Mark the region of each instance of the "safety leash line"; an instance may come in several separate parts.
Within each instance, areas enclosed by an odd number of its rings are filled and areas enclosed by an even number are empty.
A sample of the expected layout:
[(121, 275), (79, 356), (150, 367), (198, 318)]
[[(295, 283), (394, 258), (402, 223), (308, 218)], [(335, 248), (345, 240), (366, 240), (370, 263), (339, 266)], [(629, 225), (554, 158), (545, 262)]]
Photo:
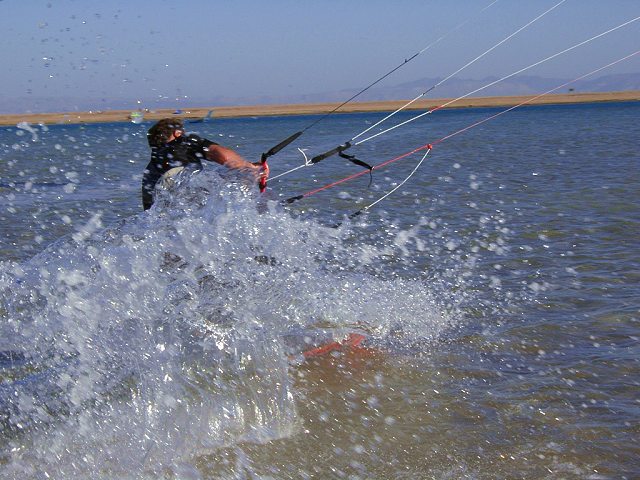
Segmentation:
[(431, 145), (427, 145), (427, 151), (406, 178), (403, 180), (391, 190), (378, 199), (372, 203), (351, 214), (348, 218), (353, 218), (363, 213), (365, 213), (371, 208), (388, 197), (404, 185), (416, 172), (420, 167), (425, 160), (428, 155), (431, 151), (432, 147)]

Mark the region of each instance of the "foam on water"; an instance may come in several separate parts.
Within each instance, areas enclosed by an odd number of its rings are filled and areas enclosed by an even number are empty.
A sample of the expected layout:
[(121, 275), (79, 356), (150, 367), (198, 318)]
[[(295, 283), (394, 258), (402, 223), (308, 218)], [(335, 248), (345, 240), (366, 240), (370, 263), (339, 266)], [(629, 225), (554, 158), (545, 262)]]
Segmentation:
[(58, 477), (122, 478), (185, 472), (195, 456), (243, 441), (263, 442), (296, 434), (300, 425), (292, 392), (290, 355), (315, 338), (340, 338), (348, 331), (361, 331), (379, 348), (423, 348), (462, 319), (463, 277), (449, 270), (461, 292), (459, 296), (441, 283), (384, 274), (377, 264), (390, 256), (410, 258), (412, 248), (427, 249), (415, 230), (398, 235), (395, 245), (381, 247), (358, 240), (350, 224), (335, 229), (283, 212), (275, 202), (261, 201), (244, 181), (205, 170), (198, 174), (184, 173), (175, 188), (162, 193), (151, 210), (105, 228), (99, 215), (24, 264), (5, 262), (0, 265), (1, 323), (0, 419), (3, 432), (0, 469), (4, 478), (37, 478), (55, 472)]

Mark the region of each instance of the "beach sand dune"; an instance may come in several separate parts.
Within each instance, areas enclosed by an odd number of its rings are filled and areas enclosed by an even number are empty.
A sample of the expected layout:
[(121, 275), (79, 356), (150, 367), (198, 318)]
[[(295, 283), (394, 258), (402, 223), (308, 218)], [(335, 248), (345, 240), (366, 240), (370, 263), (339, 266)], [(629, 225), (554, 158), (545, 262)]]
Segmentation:
[[(196, 119), (205, 117), (208, 111), (213, 110), (213, 118), (321, 114), (328, 113), (335, 109), (340, 103), (316, 103), (308, 104), (257, 105), (251, 106), (213, 106), (185, 108), (177, 115), (174, 109), (141, 110), (145, 120), (155, 120), (167, 117), (176, 117), (186, 119)], [(129, 110), (106, 110), (100, 111), (48, 113), (0, 114), (0, 125), (9, 126), (24, 122), (32, 124), (75, 124), (131, 121), (133, 111)], [(640, 90), (629, 91), (596, 93), (576, 93), (545, 95), (531, 101), (529, 105), (634, 101), (640, 101)], [(486, 107), (504, 107), (517, 105), (530, 100), (535, 96), (504, 96), (502, 97), (469, 97), (453, 103), (445, 108)], [(338, 110), (343, 113), (394, 111), (406, 104), (407, 100), (392, 101), (355, 102), (345, 105)], [(450, 101), (452, 99), (423, 99), (412, 104), (407, 110), (425, 110), (437, 107)]]

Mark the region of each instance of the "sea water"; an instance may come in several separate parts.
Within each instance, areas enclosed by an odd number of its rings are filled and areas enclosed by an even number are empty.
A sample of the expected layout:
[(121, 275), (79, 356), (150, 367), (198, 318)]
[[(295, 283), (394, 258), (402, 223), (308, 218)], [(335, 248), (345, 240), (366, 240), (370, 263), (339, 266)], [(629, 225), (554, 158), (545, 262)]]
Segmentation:
[[(403, 182), (425, 152), (421, 152), (288, 205), (282, 200), (314, 190), (361, 170), (336, 156), (271, 182), (263, 196), (247, 180), (210, 163), (199, 173), (186, 172), (149, 212), (141, 212), (140, 180), (148, 159), (145, 133), (150, 124), (21, 125), (0, 129), (0, 455), (0, 478), (593, 478), (635, 478), (639, 476), (640, 198), (639, 103), (520, 108), (438, 143), (438, 139), (499, 113), (499, 109), (442, 110), (348, 151), (374, 166), (431, 142), (435, 146), (416, 173), (398, 190), (364, 214), (349, 218)], [(250, 160), (318, 117), (223, 119), (186, 126), (189, 130), (234, 149)], [(374, 124), (383, 114), (346, 114), (329, 116), (270, 161), (273, 176), (304, 163), (304, 157), (324, 152)], [(301, 362), (299, 352), (353, 332), (366, 335), (366, 347)]]

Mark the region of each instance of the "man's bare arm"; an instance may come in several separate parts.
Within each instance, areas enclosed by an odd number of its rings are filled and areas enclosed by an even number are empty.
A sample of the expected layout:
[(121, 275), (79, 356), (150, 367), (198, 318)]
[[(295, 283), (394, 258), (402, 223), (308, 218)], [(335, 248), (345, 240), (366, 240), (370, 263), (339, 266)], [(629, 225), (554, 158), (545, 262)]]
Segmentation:
[(258, 172), (259, 167), (245, 160), (238, 154), (234, 151), (225, 147), (218, 145), (210, 145), (206, 154), (207, 159), (225, 166), (232, 169), (238, 169)]
[(241, 170), (249, 172), (253, 174), (257, 177), (268, 177), (269, 171), (268, 167), (259, 162), (253, 163), (247, 161), (234, 151), (228, 148), (218, 145), (211, 145), (206, 153), (207, 159), (228, 167), (228, 168)]

